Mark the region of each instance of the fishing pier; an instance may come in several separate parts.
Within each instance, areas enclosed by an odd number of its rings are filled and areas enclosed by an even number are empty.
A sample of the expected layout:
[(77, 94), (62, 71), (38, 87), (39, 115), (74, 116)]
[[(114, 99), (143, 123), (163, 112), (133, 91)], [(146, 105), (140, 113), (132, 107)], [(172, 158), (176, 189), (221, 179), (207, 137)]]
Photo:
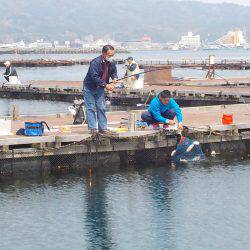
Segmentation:
[[(49, 54), (80, 54), (97, 53), (101, 53), (101, 49), (89, 48), (74, 48), (60, 47), (58, 48), (0, 48), (0, 54), (14, 54), (18, 55), (29, 54), (40, 54), (44, 55)], [(128, 51), (126, 49), (122, 48), (117, 48), (116, 51), (118, 53), (128, 53)]]
[[(142, 69), (146, 67), (153, 66), (157, 65), (163, 67), (168, 67), (172, 69), (177, 68), (192, 68), (197, 69), (197, 68), (205, 70), (205, 69), (209, 69), (210, 65), (208, 59), (187, 59), (177, 59), (173, 60), (169, 59), (149, 59), (139, 60), (138, 63)], [(20, 60), (16, 59), (12, 61), (13, 66), (18, 67), (52, 67), (65, 66), (84, 65), (88, 65), (92, 59), (68, 60), (63, 60), (47, 59), (25, 60)], [(246, 59), (244, 60), (235, 58), (237, 59), (215, 59), (213, 66), (215, 69), (226, 70), (250, 70), (250, 59)], [(117, 64), (125, 64), (125, 58), (119, 58), (116, 60)], [(4, 61), (0, 61), (0, 65), (3, 65)]]
[[(246, 78), (237, 81), (239, 82), (235, 85), (223, 86), (224, 82), (220, 80), (208, 81), (204, 80), (198, 81), (174, 82), (170, 82), (167, 84), (163, 84), (153, 85), (155, 84), (145, 85), (144, 90), (130, 90), (126, 91), (117, 89), (115, 91), (106, 93), (106, 99), (110, 101), (112, 105), (125, 106), (135, 106), (138, 104), (144, 104), (149, 103), (152, 98), (158, 93), (167, 88), (171, 93), (174, 96), (181, 106), (191, 106), (227, 104), (248, 103), (250, 102), (250, 79)], [(39, 81), (41, 82), (32, 82), (20, 85), (7, 85), (5, 84), (0, 86), (0, 98), (10, 98), (32, 100), (43, 100), (54, 101), (71, 102), (77, 99), (83, 99), (82, 88), (82, 82), (69, 82), (49, 81), (45, 82)], [(234, 81), (232, 78), (230, 81)]]
[[(160, 59), (146, 59), (138, 61), (139, 64), (143, 66), (157, 65), (168, 66), (172, 68), (196, 68), (207, 69), (211, 66), (210, 65), (209, 59), (197, 59), (193, 58), (187, 59), (183, 58), (185, 59), (173, 59), (175, 60), (167, 59), (168, 60)], [(244, 59), (246, 60), (239, 59), (235, 59), (231, 58), (233, 59), (214, 59), (213, 66), (215, 69), (226, 70), (250, 70), (250, 59)]]
[[(108, 126), (118, 133), (115, 136), (109, 137), (98, 136), (94, 137), (88, 133), (86, 125), (72, 125), (73, 117), (70, 115), (61, 115), (41, 117), (20, 117), (16, 120), (12, 122), (12, 129), (13, 135), (5, 136), (0, 136), (0, 177), (6, 177), (34, 174), (39, 175), (56, 171), (75, 171), (90, 167), (106, 167), (110, 164), (130, 165), (135, 163), (140, 164), (147, 162), (165, 162), (170, 160), (170, 156), (177, 143), (176, 132), (170, 130), (168, 131), (162, 129), (158, 130), (135, 128), (134, 123), (140, 116), (141, 111), (136, 110), (128, 112), (122, 111), (108, 113)], [(206, 155), (215, 155), (220, 154), (244, 156), (250, 153), (250, 104), (237, 104), (235, 105), (209, 106), (201, 107), (183, 108), (185, 124), (188, 129), (184, 132), (187, 136), (200, 142)], [(17, 130), (23, 126), (24, 121), (33, 121), (36, 120), (46, 120), (52, 131), (46, 131), (45, 135), (36, 137), (20, 136), (14, 135)], [(221, 125), (221, 118), (223, 113), (231, 113), (235, 116), (233, 125)]]
[[(206, 155), (211, 156), (224, 155), (240, 156), (244, 157), (250, 154), (250, 78), (203, 79), (176, 80), (171, 78), (171, 68), (198, 68), (205, 69), (210, 63), (206, 60), (144, 61), (138, 62), (146, 73), (144, 89), (138, 90), (116, 88), (111, 92), (106, 92), (106, 98), (110, 105), (130, 107), (130, 111), (116, 111), (108, 112), (108, 127), (116, 133), (112, 136), (93, 136), (88, 132), (86, 124), (73, 125), (73, 116), (66, 113), (42, 116), (19, 116), (18, 108), (13, 111), (13, 116), (4, 118), (12, 123), (9, 135), (0, 136), (0, 179), (22, 175), (42, 175), (54, 172), (68, 172), (97, 167), (105, 167), (116, 164), (122, 166), (137, 164), (167, 162), (171, 160), (171, 153), (177, 145), (177, 131), (164, 129), (154, 130), (150, 127), (140, 128), (135, 127), (136, 120), (140, 120), (141, 113), (155, 96), (164, 89), (168, 89), (177, 102), (183, 109), (184, 122), (186, 127), (183, 134), (192, 139), (199, 141)], [(59, 101), (71, 103), (75, 100), (83, 98), (83, 89), (82, 82), (52, 81), (33, 81), (18, 85), (1, 84), (0, 89), (0, 98), (17, 99)], [(14, 66), (27, 67), (45, 67), (83, 65), (88, 64), (90, 60), (52, 60), (12, 61)], [(33, 122), (46, 121), (51, 129), (46, 131), (43, 136), (24, 136), (15, 134), (27, 122)], [(242, 69), (246, 70), (250, 69), (250, 60), (241, 61), (237, 60), (215, 61), (214, 67), (226, 69)], [(232, 125), (222, 125), (222, 117), (225, 113), (233, 116), (233, 121)], [(146, 71), (154, 69), (151, 75)], [(117, 62), (123, 64), (124, 59)]]

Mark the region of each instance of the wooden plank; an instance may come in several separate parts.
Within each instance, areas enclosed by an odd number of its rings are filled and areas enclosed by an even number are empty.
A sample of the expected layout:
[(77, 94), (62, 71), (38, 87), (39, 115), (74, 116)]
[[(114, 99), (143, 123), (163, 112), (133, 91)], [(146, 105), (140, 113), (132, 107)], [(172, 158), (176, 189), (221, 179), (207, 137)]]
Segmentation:
[[(85, 124), (79, 124), (77, 125), (56, 125), (51, 127), (51, 128), (56, 129), (65, 128), (63, 127), (72, 128), (85, 128), (89, 125)], [(107, 125), (119, 125), (122, 123), (120, 122), (108, 122)]]
[(142, 131), (137, 130), (133, 132), (125, 132), (119, 133), (119, 138), (133, 137), (137, 137), (149, 135), (153, 135), (157, 133), (157, 131), (151, 130), (140, 130)]
[(220, 132), (226, 131), (241, 130), (246, 129), (250, 129), (250, 124), (248, 123), (246, 124), (241, 124), (225, 125), (210, 125), (200, 126), (194, 127), (196, 126), (190, 126), (190, 129), (200, 131), (222, 131)]
[(87, 134), (71, 134), (59, 135), (55, 137), (56, 142), (57, 141), (60, 141), (61, 143), (72, 142), (78, 142), (92, 137), (91, 136), (88, 132)]
[[(85, 145), (75, 145), (71, 146), (68, 146), (57, 149), (49, 149), (45, 150), (32, 148), (16, 149), (6, 152), (1, 152), (1, 159), (22, 158), (30, 158), (48, 156), (55, 155), (82, 154), (89, 153), (89, 148)], [(97, 145), (97, 147), (93, 144), (91, 147), (91, 152), (93, 153), (100, 152), (98, 153), (105, 152), (110, 152), (117, 151), (115, 152), (124, 151), (138, 150), (145, 149), (151, 149), (167, 147), (174, 147), (177, 141), (173, 138), (168, 138), (161, 141), (147, 141), (142, 144), (140, 140), (135, 140), (130, 143), (124, 142), (118, 142), (112, 145)], [(206, 143), (204, 144), (211, 143), (217, 143), (235, 141), (250, 140), (250, 134), (242, 134), (244, 135), (230, 136), (198, 136), (197, 138), (201, 144)]]
[(0, 137), (0, 146), (7, 145), (20, 145), (33, 144), (38, 143), (36, 144), (51, 142), (55, 142), (55, 136), (53, 135), (50, 135), (46, 136), (38, 136), (34, 137), (22, 136), (10, 136)]

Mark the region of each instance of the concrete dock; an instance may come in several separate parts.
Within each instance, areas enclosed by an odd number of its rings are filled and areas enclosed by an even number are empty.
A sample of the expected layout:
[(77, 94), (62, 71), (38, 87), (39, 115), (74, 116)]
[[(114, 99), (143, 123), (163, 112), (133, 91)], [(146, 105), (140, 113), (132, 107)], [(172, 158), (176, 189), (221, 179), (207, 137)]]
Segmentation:
[[(101, 167), (111, 164), (116, 164), (127, 165), (135, 163), (156, 162), (164, 162), (169, 161), (171, 152), (175, 148), (176, 142), (176, 133), (172, 131), (159, 130), (155, 131), (149, 128), (133, 130), (118, 133), (113, 137), (93, 137), (88, 133), (86, 125), (80, 125), (72, 126), (73, 118), (69, 115), (59, 115), (47, 117), (22, 117), (13, 122), (12, 130), (14, 134), (17, 129), (23, 126), (24, 121), (40, 121), (45, 120), (55, 132), (46, 132), (44, 136), (38, 137), (30, 137), (13, 135), (11, 136), (0, 136), (0, 176), (16, 176), (20, 174), (28, 174), (35, 173), (40, 175), (46, 172), (59, 171), (63, 170), (70, 171), (78, 170), (83, 168), (96, 166)], [(184, 120), (185, 124), (189, 129), (186, 133), (191, 138), (198, 140), (201, 144), (206, 154), (211, 156), (211, 152), (217, 154), (246, 155), (250, 153), (250, 104), (239, 104), (237, 105), (214, 106), (183, 108)], [(128, 118), (128, 112), (121, 111), (108, 113), (109, 127), (114, 128), (119, 126), (122, 119)], [(233, 125), (222, 125), (221, 120), (223, 113), (234, 115), (234, 121)], [(141, 111), (131, 111), (138, 119)]]

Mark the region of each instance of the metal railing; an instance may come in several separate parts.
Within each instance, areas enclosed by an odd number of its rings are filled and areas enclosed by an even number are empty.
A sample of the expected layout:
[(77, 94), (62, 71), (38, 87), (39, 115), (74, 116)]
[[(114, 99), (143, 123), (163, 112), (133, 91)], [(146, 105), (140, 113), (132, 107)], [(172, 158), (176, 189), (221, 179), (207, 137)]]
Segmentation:
[[(185, 58), (183, 59), (173, 59), (175, 60), (169, 59), (141, 59), (139, 62), (139, 64), (146, 65), (174, 65), (208, 65), (209, 63), (209, 59), (194, 59), (190, 58), (190, 59)], [(245, 59), (234, 58), (230, 59), (215, 59), (215, 64), (235, 64), (246, 65), (250, 65), (250, 59)]]

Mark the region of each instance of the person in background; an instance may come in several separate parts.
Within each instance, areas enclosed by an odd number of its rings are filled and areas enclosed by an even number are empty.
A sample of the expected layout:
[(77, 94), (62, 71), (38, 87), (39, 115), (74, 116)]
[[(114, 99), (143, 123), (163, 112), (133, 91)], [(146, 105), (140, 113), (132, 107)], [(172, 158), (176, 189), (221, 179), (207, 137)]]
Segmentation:
[[(107, 122), (105, 104), (105, 89), (108, 91), (112, 91), (115, 87), (109, 82), (111, 78), (115, 84), (118, 78), (117, 73), (116, 63), (114, 61), (115, 50), (113, 46), (109, 45), (105, 45), (102, 50), (102, 55), (99, 56), (91, 61), (87, 74), (84, 80), (84, 98), (86, 109), (86, 114), (87, 118), (88, 128), (91, 134), (96, 134), (99, 130), (99, 133), (107, 135), (113, 134), (107, 129)], [(97, 122), (98, 124), (98, 131), (97, 128)]]
[(19, 79), (18, 81), (18, 76), (15, 68), (12, 66), (10, 61), (6, 61), (4, 64), (6, 68), (5, 71), (5, 73), (3, 75), (6, 80), (9, 84), (20, 84)]
[(156, 129), (159, 127), (159, 123), (163, 123), (166, 128), (169, 125), (174, 125), (175, 123), (174, 118), (176, 117), (178, 122), (178, 126), (179, 130), (183, 131), (182, 119), (183, 121), (182, 112), (179, 106), (172, 97), (170, 92), (168, 90), (164, 90), (157, 96), (152, 100), (148, 109), (149, 110), (143, 113), (142, 113), (141, 117), (143, 121), (148, 123), (148, 125), (153, 125), (154, 129)]
[[(132, 89), (142, 89), (143, 87), (143, 80), (144, 79), (140, 78), (139, 72), (140, 74), (140, 70), (138, 64), (134, 61), (133, 57), (128, 57), (126, 61), (127, 61), (127, 69), (125, 75), (126, 76), (128, 76), (126, 83), (126, 87)], [(130, 76), (132, 77), (129, 77)]]

